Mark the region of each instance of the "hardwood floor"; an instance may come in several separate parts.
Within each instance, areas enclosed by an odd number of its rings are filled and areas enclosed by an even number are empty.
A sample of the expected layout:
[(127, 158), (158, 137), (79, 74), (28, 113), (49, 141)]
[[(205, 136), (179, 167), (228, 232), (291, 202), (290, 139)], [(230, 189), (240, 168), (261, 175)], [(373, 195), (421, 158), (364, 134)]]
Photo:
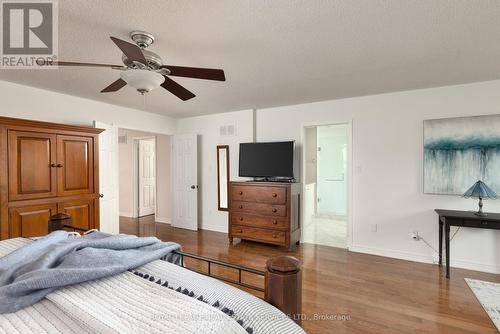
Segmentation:
[[(500, 282), (500, 275), (472, 271), (452, 268), (450, 281), (445, 278), (443, 269), (438, 266), (350, 252), (343, 249), (302, 243), (295, 252), (288, 252), (282, 248), (245, 241), (234, 245), (229, 245), (227, 234), (202, 230), (196, 232), (174, 228), (169, 225), (154, 222), (154, 215), (139, 219), (120, 218), (120, 232), (144, 236), (154, 235), (165, 241), (173, 241), (182, 245), (184, 251), (263, 270), (267, 258), (283, 254), (293, 255), (303, 262), (303, 312), (309, 317), (315, 315), (348, 315), (348, 320), (304, 320), (302, 326), (307, 333), (451, 333), (499, 333), (477, 300), (464, 281), (465, 277), (495, 282)], [(222, 271), (215, 273), (230, 276), (236, 274)], [(200, 268), (198, 264), (188, 262), (188, 266)], [(263, 283), (252, 277), (247, 277), (249, 281)]]

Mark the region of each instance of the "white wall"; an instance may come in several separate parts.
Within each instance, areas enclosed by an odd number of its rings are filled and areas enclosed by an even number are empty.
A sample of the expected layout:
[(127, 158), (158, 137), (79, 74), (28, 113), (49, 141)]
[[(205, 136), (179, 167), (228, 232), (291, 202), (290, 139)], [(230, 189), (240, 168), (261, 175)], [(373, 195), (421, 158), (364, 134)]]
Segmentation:
[[(300, 151), (303, 125), (352, 122), (353, 128), (353, 181), (352, 250), (418, 261), (431, 262), (436, 254), (422, 242), (412, 241), (409, 236), (411, 230), (416, 230), (437, 249), (438, 239), (438, 224), (434, 208), (474, 210), (478, 207), (476, 201), (453, 196), (423, 195), (423, 120), (448, 117), (491, 114), (500, 114), (500, 80), (480, 83), (394, 93), (258, 110), (256, 116), (256, 141), (296, 140)], [(463, 228), (455, 237), (451, 245), (451, 261), (454, 266), (500, 273), (500, 232), (496, 231)], [(500, 212), (500, 201), (485, 201), (485, 210)], [(301, 156), (296, 156), (296, 173), (298, 174)], [(370, 224), (377, 224), (378, 232), (371, 232)]]
[[(227, 212), (222, 211), (218, 211), (217, 198), (217, 161), (216, 157), (217, 153), (216, 148), (217, 145), (229, 145), (230, 151), (230, 180), (238, 180), (239, 142), (252, 142), (254, 134), (253, 115), (253, 110), (246, 110), (241, 111), (180, 119), (178, 122), (178, 133), (193, 133), (198, 134), (198, 184), (200, 185), (199, 192), (199, 228), (223, 232), (227, 232), (228, 226), (228, 217)], [(219, 131), (220, 127), (226, 125), (235, 125), (236, 136), (221, 136)]]
[(149, 131), (164, 134), (173, 134), (175, 130), (176, 120), (169, 117), (91, 100), (58, 93), (42, 89), (25, 86), (4, 81), (0, 81), (0, 98), (2, 105), (0, 116), (4, 116), (75, 125), (92, 126), (94, 120), (130, 129)]

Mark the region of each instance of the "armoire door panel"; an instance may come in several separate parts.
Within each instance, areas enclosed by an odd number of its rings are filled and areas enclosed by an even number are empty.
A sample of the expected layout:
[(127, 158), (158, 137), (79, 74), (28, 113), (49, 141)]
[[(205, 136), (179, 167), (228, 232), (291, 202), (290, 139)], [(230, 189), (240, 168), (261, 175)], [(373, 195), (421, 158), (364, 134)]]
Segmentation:
[(11, 238), (20, 237), (29, 237), (42, 236), (48, 234), (48, 221), (51, 215), (57, 214), (57, 206), (54, 204), (46, 204), (44, 205), (38, 205), (15, 208), (11, 208), (9, 213), (10, 217), (9, 234)]
[(29, 132), (13, 131), (9, 131), (8, 139), (9, 171), (9, 201), (52, 197), (56, 196), (57, 187), (56, 174), (56, 135), (52, 134)]
[(72, 219), (72, 226), (84, 230), (88, 230), (94, 228), (95, 224), (94, 219), (94, 212), (95, 208), (94, 203), (94, 199), (90, 200), (81, 200), (65, 202), (58, 204), (58, 211), (70, 215)]
[(93, 139), (89, 137), (67, 136), (58, 135), (57, 138), (57, 171), (58, 195), (63, 196), (81, 194), (93, 193), (94, 166), (93, 165)]

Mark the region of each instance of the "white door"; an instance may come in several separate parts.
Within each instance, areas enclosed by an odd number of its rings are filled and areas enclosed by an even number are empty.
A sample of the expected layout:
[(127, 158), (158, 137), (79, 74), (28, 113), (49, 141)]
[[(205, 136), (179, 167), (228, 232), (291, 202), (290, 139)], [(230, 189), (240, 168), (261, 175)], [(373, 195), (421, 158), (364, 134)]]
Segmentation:
[(100, 212), (100, 230), (104, 232), (115, 234), (119, 234), (119, 217), (118, 178), (119, 174), (118, 163), (118, 127), (100, 122), (94, 120), (94, 126), (97, 128), (106, 129), (99, 136), (99, 174)]
[(143, 216), (155, 214), (155, 206), (156, 200), (155, 196), (156, 192), (155, 187), (156, 174), (155, 165), (155, 138), (150, 139), (141, 139), (138, 141), (139, 151), (138, 155), (139, 157), (139, 166), (138, 170), (139, 178), (139, 217)]
[(198, 230), (198, 196), (197, 157), (197, 134), (173, 135), (173, 205), (173, 226), (193, 230)]

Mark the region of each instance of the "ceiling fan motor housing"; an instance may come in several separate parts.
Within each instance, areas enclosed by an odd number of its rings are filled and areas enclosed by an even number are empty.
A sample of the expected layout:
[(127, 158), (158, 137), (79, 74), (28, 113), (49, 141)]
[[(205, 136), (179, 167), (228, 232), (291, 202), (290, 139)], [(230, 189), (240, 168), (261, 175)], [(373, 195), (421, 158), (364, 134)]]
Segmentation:
[[(161, 65), (162, 67), (163, 63), (161, 57), (155, 53), (151, 51), (142, 49), (142, 53), (143, 53), (146, 60), (149, 68), (153, 70), (158, 70)], [(141, 65), (136, 62), (129, 60), (125, 54), (122, 55), (122, 60), (125, 66), (129, 67), (130, 68), (141, 68), (142, 63)]]

